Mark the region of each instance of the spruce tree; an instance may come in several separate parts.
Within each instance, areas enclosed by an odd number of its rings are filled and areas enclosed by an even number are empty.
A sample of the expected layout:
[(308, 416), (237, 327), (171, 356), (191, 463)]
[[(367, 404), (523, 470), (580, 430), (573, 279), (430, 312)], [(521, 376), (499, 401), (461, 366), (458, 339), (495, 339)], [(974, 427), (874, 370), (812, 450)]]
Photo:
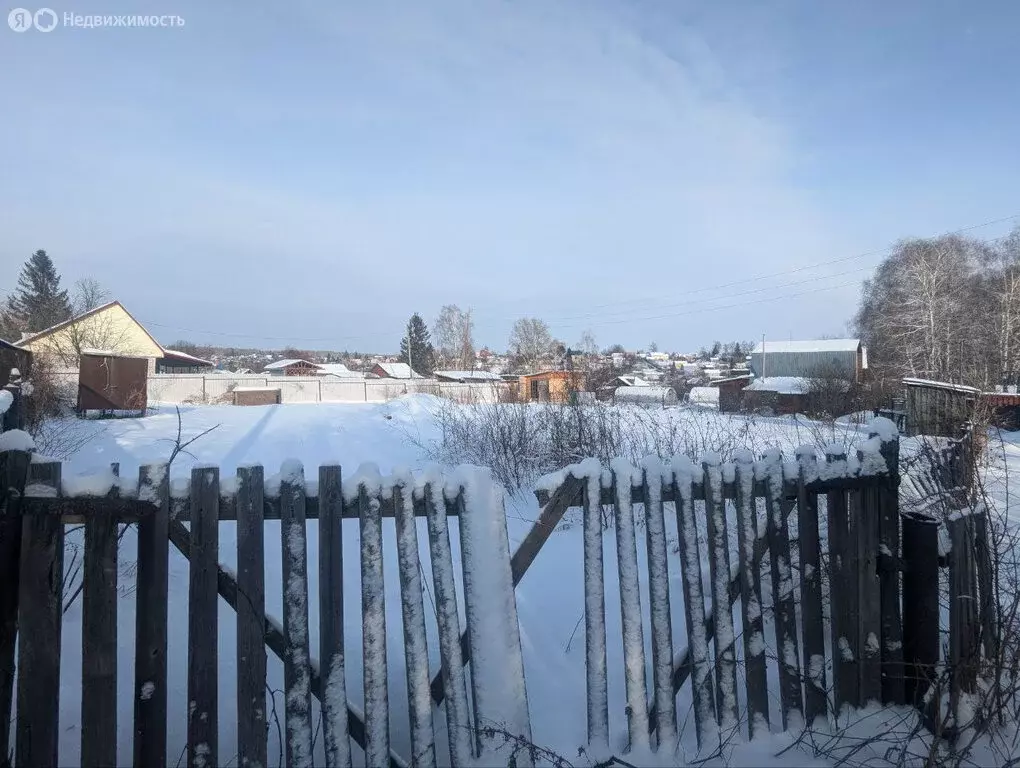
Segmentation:
[[(405, 334), (401, 342), (401, 348), (400, 361), (410, 364), (414, 371), (426, 375), (432, 375), (435, 365), (435, 353), (428, 328), (419, 314), (415, 312), (408, 322)], [(408, 354), (410, 350), (410, 359)]]
[(40, 331), (69, 319), (73, 315), (67, 291), (60, 288), (60, 278), (49, 255), (43, 250), (38, 250), (24, 263), (19, 277), (17, 292), (9, 296), (2, 314), (3, 333), (10, 339), (16, 341), (22, 331)]

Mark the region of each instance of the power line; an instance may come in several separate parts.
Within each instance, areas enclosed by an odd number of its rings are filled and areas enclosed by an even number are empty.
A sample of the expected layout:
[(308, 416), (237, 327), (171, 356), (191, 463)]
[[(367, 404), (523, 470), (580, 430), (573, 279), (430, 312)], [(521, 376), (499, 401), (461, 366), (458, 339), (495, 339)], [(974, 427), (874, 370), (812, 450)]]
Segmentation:
[[(737, 286), (751, 282), (794, 274), (817, 268), (864, 258), (889, 254), (897, 248), (895, 244), (886, 247), (839, 258), (819, 262), (777, 272), (759, 275), (725, 283), (693, 289), (681, 295), (690, 295)], [(924, 239), (956, 235), (1010, 221), (1020, 218), (1020, 212), (1014, 214), (944, 232)], [(666, 296), (625, 299), (602, 304), (590, 305), (591, 310), (627, 304), (653, 302), (668, 298), (675, 298), (677, 294)], [(1004, 238), (997, 238), (987, 242), (994, 242)]]

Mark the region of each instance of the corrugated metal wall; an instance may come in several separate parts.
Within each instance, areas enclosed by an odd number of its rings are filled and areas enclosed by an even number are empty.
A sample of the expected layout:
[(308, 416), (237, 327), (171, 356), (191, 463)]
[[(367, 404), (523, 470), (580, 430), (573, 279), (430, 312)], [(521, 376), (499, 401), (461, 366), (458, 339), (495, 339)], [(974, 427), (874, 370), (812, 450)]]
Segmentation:
[(845, 371), (848, 378), (855, 378), (857, 368), (857, 351), (807, 352), (769, 352), (766, 342), (764, 371), (761, 353), (751, 353), (751, 369), (756, 376), (810, 377), (821, 367), (827, 368), (834, 365)]

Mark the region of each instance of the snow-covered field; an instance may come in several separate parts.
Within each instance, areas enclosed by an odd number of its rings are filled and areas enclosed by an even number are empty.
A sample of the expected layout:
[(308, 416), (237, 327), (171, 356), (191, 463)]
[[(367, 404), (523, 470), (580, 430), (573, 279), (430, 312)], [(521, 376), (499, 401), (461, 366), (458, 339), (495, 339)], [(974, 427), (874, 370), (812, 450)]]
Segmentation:
[[(429, 462), (425, 446), (442, 436), (431, 397), (416, 396), (381, 404), (299, 404), (260, 407), (202, 406), (181, 409), (182, 439), (187, 440), (215, 426), (174, 462), (173, 476), (185, 476), (195, 464), (216, 464), (226, 478), (240, 465), (262, 463), (270, 476), (286, 459), (300, 459), (310, 479), (320, 464), (339, 462), (349, 474), (364, 462), (375, 462), (385, 474), (398, 468), (423, 469)], [(548, 541), (516, 591), (534, 740), (580, 766), (593, 762), (597, 755), (577, 756), (586, 738), (582, 550), (581, 525), (569, 520)], [(175, 411), (164, 411), (148, 417), (81, 424), (96, 434), (65, 463), (64, 477), (95, 472), (119, 461), (122, 477), (133, 477), (141, 464), (166, 460), (179, 429)], [(187, 596), (188, 562), (171, 548), (169, 682), (169, 762), (176, 765), (186, 743)], [(406, 688), (393, 520), (383, 521), (392, 745), (401, 755), (409, 752)], [(121, 547), (121, 571), (118, 750), (121, 762), (131, 762), (134, 606), (133, 577), (135, 540), (129, 531)], [(610, 529), (604, 537), (609, 668), (611, 749), (621, 755), (627, 739), (615, 537)], [(65, 616), (62, 665), (61, 764), (75, 764), (78, 760), (80, 709), (80, 601)], [(354, 520), (344, 522), (347, 683), (351, 701), (361, 704), (361, 622), (358, 526)], [(786, 751), (796, 735), (778, 734), (744, 743), (745, 725), (729, 748), (708, 762), (735, 765), (833, 765), (838, 755), (816, 755), (809, 744)], [(220, 758), (226, 762), (235, 751), (235, 613), (221, 601), (219, 634)], [(882, 759), (887, 749), (906, 745), (904, 713), (866, 711), (853, 731), (870, 737), (891, 730), (886, 739), (851, 756), (849, 765)], [(756, 421), (762, 437), (792, 455), (793, 447), (812, 440), (813, 425), (787, 417)], [(267, 610), (280, 618), (282, 603), (279, 524), (266, 523)], [(511, 550), (524, 537), (539, 510), (532, 494), (526, 488), (506, 499)], [(689, 685), (677, 698), (682, 734), (678, 751), (655, 757), (659, 764), (686, 762), (697, 757)], [(678, 558), (670, 556), (669, 570), (675, 649), (686, 645)], [(220, 562), (233, 568), (237, 559), (234, 524), (220, 523)], [(269, 654), (269, 681), (282, 722), (282, 665)], [(316, 656), (318, 591), (314, 576), (310, 577), (311, 646)], [(647, 638), (648, 610), (643, 534), (638, 534), (643, 613)], [(426, 599), (433, 674), (438, 669), (435, 618), (430, 595)], [(425, 521), (419, 521), (419, 539), (427, 586), (432, 587)], [(441, 710), (437, 712), (437, 746), (440, 765), (449, 760)], [(309, 522), (309, 574), (317, 573), (316, 523)], [(1020, 466), (1020, 436), (1002, 446), (1008, 463)], [(275, 765), (281, 750), (275, 724), (270, 728), (270, 762)], [(675, 523), (667, 513), (667, 535), (676, 541)], [(777, 700), (772, 702), (773, 732), (780, 721)], [(726, 420), (733, 417), (706, 410), (707, 418)], [(649, 762), (652, 757), (634, 755), (632, 762)], [(451, 536), (456, 548), (456, 521), (451, 521)], [(765, 627), (769, 645), (773, 640), (771, 625)], [(321, 763), (322, 736), (315, 747)], [(849, 739), (847, 752), (859, 743)], [(356, 750), (355, 763), (365, 758)], [(1004, 472), (1006, 489), (1012, 478)]]

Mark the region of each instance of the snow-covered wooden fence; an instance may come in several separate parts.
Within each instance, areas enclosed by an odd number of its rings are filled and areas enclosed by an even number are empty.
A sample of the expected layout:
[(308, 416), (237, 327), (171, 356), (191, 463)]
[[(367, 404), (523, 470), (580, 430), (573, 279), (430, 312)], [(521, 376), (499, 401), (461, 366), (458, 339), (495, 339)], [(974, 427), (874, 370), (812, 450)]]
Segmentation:
[[(168, 550), (171, 543), (189, 560), (188, 635), (188, 765), (267, 765), (266, 647), (284, 661), (286, 766), (312, 765), (312, 696), (320, 700), (326, 765), (350, 766), (352, 741), (364, 749), (368, 766), (436, 765), (435, 706), (445, 703), (451, 764), (466, 765), (485, 756), (496, 738), (484, 725), (529, 741), (531, 734), (513, 586), (522, 574), (512, 571), (502, 493), (486, 469), (465, 467), (446, 477), (438, 470), (414, 477), (408, 472), (384, 479), (369, 465), (343, 480), (340, 466), (321, 466), (316, 483), (306, 483), (300, 463), (288, 463), (267, 483), (261, 466), (241, 467), (232, 483), (222, 482), (218, 467), (195, 468), (186, 491), (172, 495), (166, 465), (141, 467), (137, 483), (120, 478), (117, 465), (101, 477), (62, 483), (60, 463), (30, 463), (30, 443), (24, 433), (8, 433), (0, 457), (0, 474), (7, 486), (0, 518), (0, 544), (16, 558), (8, 580), (0, 583), (0, 724), (15, 720), (14, 766), (58, 764), (64, 525), (84, 523), (81, 756), (82, 765), (117, 764), (117, 591), (118, 525), (137, 522), (138, 546), (134, 687), (134, 765), (163, 767), (167, 761)], [(412, 756), (404, 760), (390, 746), (382, 539), (382, 518), (395, 518)], [(365, 700), (363, 711), (348, 702), (345, 683), (341, 519), (359, 519)], [(222, 597), (237, 613), (237, 744), (218, 744), (218, 599)], [(426, 517), (442, 669), (430, 679), (416, 517)], [(282, 624), (265, 613), (264, 520), (280, 519), (284, 607)], [(315, 664), (309, 645), (307, 535), (309, 519), (318, 521), (319, 648)], [(219, 522), (237, 521), (237, 573), (217, 562)], [(459, 615), (448, 516), (458, 516), (465, 614)], [(0, 765), (9, 755), (8, 728), (0, 727)]]
[[(666, 464), (653, 456), (637, 467), (622, 459), (606, 467), (591, 459), (543, 479), (536, 493), (543, 508), (530, 545), (535, 552), (571, 506), (583, 507), (588, 739), (593, 748), (604, 747), (609, 737), (603, 536), (604, 521), (613, 520), (621, 605), (627, 726), (631, 748), (672, 750), (677, 737), (677, 692), (689, 679), (698, 745), (709, 745), (744, 722), (751, 737), (770, 728), (769, 699), (778, 699), (783, 729), (835, 715), (846, 705), (911, 703), (923, 708), (942, 698), (932, 689), (940, 662), (953, 672), (952, 696), (974, 691), (980, 660), (994, 658), (995, 629), (988, 539), (983, 515), (959, 512), (947, 520), (953, 554), (941, 561), (950, 570), (947, 597), (951, 602), (949, 658), (940, 659), (939, 521), (923, 516), (904, 516), (900, 533), (898, 431), (890, 420), (876, 419), (870, 439), (854, 450), (829, 445), (821, 462), (813, 447), (800, 448), (795, 461), (785, 461), (777, 449), (755, 461), (748, 452), (737, 452), (730, 463), (708, 455), (699, 465), (682, 456)], [(677, 652), (672, 621), (665, 513), (675, 513), (687, 646)], [(644, 524), (648, 594), (641, 595), (635, 521)], [(652, 680), (649, 698), (641, 602), (648, 599)], [(743, 685), (738, 685), (734, 605), (740, 601)], [(775, 654), (766, 654), (765, 614), (771, 607)], [(768, 558), (772, 605), (763, 604), (762, 567)], [(768, 665), (776, 664), (777, 690), (768, 691)], [(736, 525), (735, 546), (731, 546), (729, 525)], [(707, 559), (709, 583), (703, 584), (702, 571)], [(706, 590), (712, 607), (705, 610)]]

